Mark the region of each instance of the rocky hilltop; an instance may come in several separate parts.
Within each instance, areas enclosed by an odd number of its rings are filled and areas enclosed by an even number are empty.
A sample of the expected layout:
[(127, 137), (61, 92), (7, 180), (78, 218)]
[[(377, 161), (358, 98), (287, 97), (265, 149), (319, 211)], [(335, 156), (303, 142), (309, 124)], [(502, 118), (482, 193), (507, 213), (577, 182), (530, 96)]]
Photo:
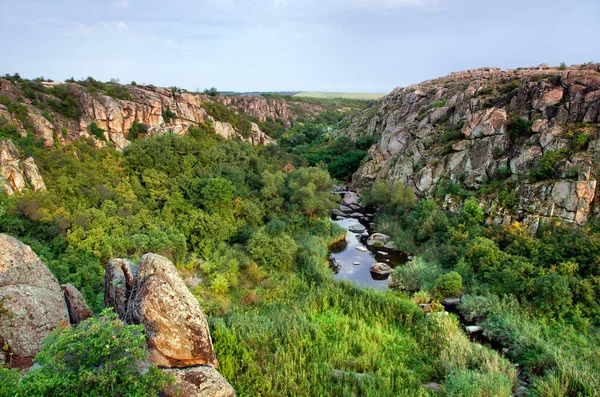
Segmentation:
[[(228, 139), (239, 138), (257, 145), (264, 145), (275, 141), (261, 131), (257, 123), (251, 122), (250, 133), (244, 133), (225, 120), (218, 120), (207, 112), (203, 104), (215, 102), (224, 105), (235, 113), (244, 113), (260, 122), (271, 120), (280, 120), (287, 126), (299, 116), (285, 99), (266, 98), (258, 95), (218, 96), (214, 97), (201, 94), (189, 93), (175, 88), (169, 89), (152, 86), (128, 85), (90, 81), (61, 83), (0, 78), (0, 108), (0, 117), (12, 122), (23, 134), (28, 128), (45, 141), (46, 146), (51, 147), (58, 141), (62, 144), (80, 139), (93, 138), (100, 147), (108, 143), (121, 150), (129, 144), (134, 124), (139, 124), (135, 134), (140, 132), (146, 136), (166, 133), (185, 134), (190, 125), (199, 125), (211, 119), (217, 133)], [(299, 107), (304, 113), (313, 114), (321, 110), (318, 106), (305, 103), (293, 104)], [(92, 131), (92, 122), (96, 128)]]
[(495, 68), (469, 70), (395, 90), (355, 117), (343, 133), (355, 139), (364, 135), (380, 136), (380, 140), (370, 151), (366, 160), (353, 177), (352, 189), (361, 190), (376, 180), (401, 181), (410, 186), (420, 197), (438, 197), (449, 209), (458, 209), (462, 198), (470, 192), (478, 195), (490, 219), (498, 223), (520, 220), (535, 227), (541, 218), (559, 217), (566, 221), (583, 224), (600, 209), (597, 196), (600, 155), (600, 64), (588, 64), (570, 67), (550, 67), (546, 65), (505, 71)]

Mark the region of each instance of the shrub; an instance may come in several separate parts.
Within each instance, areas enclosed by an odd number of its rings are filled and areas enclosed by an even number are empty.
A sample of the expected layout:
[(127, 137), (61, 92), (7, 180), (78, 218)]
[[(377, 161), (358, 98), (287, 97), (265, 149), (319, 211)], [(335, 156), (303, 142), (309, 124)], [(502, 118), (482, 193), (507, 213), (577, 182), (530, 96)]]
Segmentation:
[(210, 89), (206, 89), (204, 90), (204, 94), (209, 96), (211, 97), (215, 97), (219, 96), (219, 92), (218, 91), (215, 87), (211, 87)]
[(136, 121), (134, 121), (129, 131), (128, 135), (129, 139), (136, 139), (142, 134), (146, 134), (148, 131), (149, 126), (147, 124), (139, 123)]
[(368, 150), (372, 145), (376, 144), (379, 140), (379, 138), (375, 136), (371, 135), (366, 135), (361, 137), (356, 141), (356, 145), (357, 149), (364, 150)]
[(510, 136), (512, 137), (529, 136), (532, 132), (533, 120), (527, 120), (522, 118), (517, 114), (511, 114), (507, 126), (507, 130)]
[(483, 210), (480, 206), (476, 199), (470, 198), (464, 202), (461, 212), (461, 217), (464, 222), (468, 225), (475, 225), (482, 224), (484, 220), (485, 214)]
[(97, 139), (106, 141), (105, 140), (104, 130), (98, 127), (96, 123), (92, 122), (91, 124), (90, 122), (89, 128), (90, 134), (94, 135)]
[(266, 232), (264, 227), (256, 231), (248, 241), (247, 248), (252, 258), (257, 261), (260, 265), (273, 268), (279, 270), (290, 270), (295, 259), (297, 248), (295, 241), (285, 233), (281, 233), (277, 235), (272, 235)]
[(431, 103), (430, 108), (439, 108), (445, 106), (447, 101), (446, 99), (439, 99), (441, 100), (437, 100)]
[(173, 120), (177, 118), (177, 114), (168, 109), (166, 109), (162, 111), (162, 116), (164, 120), (165, 123), (168, 124), (172, 122)]
[(35, 362), (39, 367), (31, 370), (17, 382), (14, 376), (9, 377), (13, 386), (12, 395), (77, 396), (87, 395), (92, 396), (148, 396), (157, 395), (158, 391), (174, 381), (173, 378), (147, 362), (146, 343), (142, 325), (124, 325), (111, 309), (107, 309), (97, 318), (91, 318), (82, 322), (75, 329), (69, 326), (56, 328), (43, 342), (42, 351), (35, 357)]
[(566, 70), (567, 68), (566, 64), (564, 63), (566, 62), (561, 62), (560, 67), (559, 65), (558, 70)]
[(434, 282), (441, 272), (439, 266), (425, 262), (422, 258), (418, 258), (404, 265), (396, 267), (393, 272), (391, 278), (390, 287), (411, 292), (415, 292), (421, 290), (430, 290), (433, 288)]
[(455, 297), (463, 290), (462, 277), (457, 272), (453, 271), (443, 275), (439, 277), (435, 280), (434, 291), (437, 296), (441, 299), (448, 297)]
[(80, 111), (78, 105), (78, 99), (67, 84), (63, 84), (59, 85), (56, 85), (47, 90), (48, 94), (52, 95), (59, 99), (59, 101), (52, 99), (47, 100), (47, 102), (53, 110), (68, 118), (76, 120), (80, 116)]

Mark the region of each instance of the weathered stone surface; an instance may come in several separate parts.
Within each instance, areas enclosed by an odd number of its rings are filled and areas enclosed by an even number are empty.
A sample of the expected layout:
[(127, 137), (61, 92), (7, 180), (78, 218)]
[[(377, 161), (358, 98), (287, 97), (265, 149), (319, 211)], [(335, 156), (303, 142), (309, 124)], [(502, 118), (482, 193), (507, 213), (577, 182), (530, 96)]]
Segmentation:
[(22, 162), (23, 174), (31, 186), (34, 191), (46, 190), (46, 187), (42, 177), (41, 176), (33, 158), (31, 156)]
[(130, 298), (134, 294), (135, 280), (137, 276), (137, 265), (128, 260), (122, 259), (113, 259), (108, 262), (105, 270), (104, 287), (104, 303), (105, 307), (113, 307), (121, 320), (127, 322), (136, 321), (132, 318), (134, 309), (132, 301), (129, 305)]
[(506, 111), (503, 109), (491, 108), (479, 112), (473, 115), (468, 119), (463, 128), (462, 131), (466, 136), (472, 139), (478, 138), (484, 136), (499, 135), (505, 133), (505, 128), (508, 118)]
[(198, 367), (165, 369), (164, 371), (176, 377), (176, 383), (169, 387), (159, 393), (160, 397), (234, 397), (236, 393), (229, 383), (222, 377), (216, 369), (208, 366), (196, 366)]
[[(431, 198), (441, 182), (453, 181), (471, 190), (477, 190), (492, 180), (507, 179), (507, 184), (514, 187), (518, 204), (509, 208), (500, 206), (497, 193), (485, 198), (487, 221), (504, 223), (518, 221), (533, 227), (546, 217), (555, 216), (572, 223), (584, 224), (598, 207), (594, 183), (600, 171), (600, 147), (597, 125), (600, 121), (600, 75), (598, 65), (575, 65), (566, 70), (529, 68), (520, 70), (478, 69), (460, 72), (404, 88), (398, 88), (353, 118), (349, 126), (338, 133), (356, 139), (364, 135), (379, 136), (379, 142), (369, 150), (367, 159), (354, 174), (350, 189), (359, 193), (376, 180), (402, 181), (421, 198)], [(530, 172), (539, 165), (544, 154), (569, 149), (556, 164), (554, 180), (544, 181), (541, 187), (531, 182)], [(590, 143), (580, 148), (573, 148), (573, 137), (581, 134), (588, 135)], [(460, 199), (451, 203), (444, 199), (445, 209), (458, 212), (463, 205)], [(444, 101), (444, 107), (432, 107), (434, 101)], [(560, 183), (553, 192), (553, 183)]]
[(369, 237), (367, 241), (367, 245), (372, 245), (378, 247), (383, 247), (387, 242), (390, 238), (388, 235), (380, 233), (374, 233)]
[(84, 320), (91, 317), (93, 315), (90, 309), (86, 303), (83, 296), (79, 290), (70, 284), (62, 284), (61, 287), (63, 291), (66, 305), (68, 310), (68, 314), (70, 319), (70, 323), (75, 325)]
[(342, 200), (342, 205), (347, 206), (351, 205), (352, 204), (358, 204), (359, 202), (359, 196), (354, 192), (347, 192), (344, 196)]
[(57, 280), (30, 247), (11, 237), (0, 233), (0, 301), (6, 314), (0, 314), (0, 345), (8, 347), (8, 353), (12, 353), (12, 365), (19, 368), (29, 368), (35, 355), (40, 351), (42, 340), (61, 323), (68, 324), (69, 319), (63, 293)]
[(334, 215), (338, 217), (345, 217), (348, 215), (343, 212), (339, 210), (335, 210), (335, 209), (331, 211), (332, 215)]
[(468, 333), (475, 333), (483, 331), (481, 330), (483, 329), (479, 326), (466, 326), (465, 329)]
[(388, 265), (384, 263), (379, 262), (374, 264), (370, 267), (370, 271), (376, 274), (383, 275), (389, 274), (392, 273), (393, 269)]
[[(90, 93), (86, 87), (73, 83), (53, 83), (48, 85), (64, 85), (76, 97), (80, 116), (78, 120), (69, 119), (57, 113), (52, 113), (53, 121), (47, 120), (43, 115), (43, 111), (35, 106), (26, 98), (25, 103), (28, 109), (28, 119), (38, 137), (44, 140), (46, 146), (52, 147), (56, 138), (63, 143), (90, 137), (89, 125), (94, 123), (105, 132), (104, 137), (107, 142), (120, 150), (130, 144), (128, 137), (134, 122), (144, 124), (147, 128), (146, 136), (168, 133), (185, 135), (190, 126), (202, 124), (211, 118), (201, 104), (208, 102), (218, 102), (227, 106), (236, 113), (242, 111), (264, 122), (269, 118), (282, 120), (288, 128), (298, 115), (291, 110), (285, 100), (272, 98), (268, 99), (258, 95), (222, 96), (212, 98), (202, 94), (182, 93), (152, 86), (123, 86), (131, 95), (131, 99), (125, 100), (112, 98), (100, 92)], [(276, 141), (263, 133), (256, 123), (252, 123), (249, 137), (243, 137), (235, 131), (223, 131), (228, 127), (216, 125), (217, 132), (236, 139), (242, 139), (257, 145), (267, 145)], [(6, 80), (0, 78), (0, 95), (5, 95), (13, 100), (24, 95), (18, 87)], [(0, 110), (0, 116), (16, 125), (21, 131), (25, 131), (22, 124), (11, 115), (3, 104)], [(324, 110), (322, 106), (305, 103), (297, 103), (306, 114), (315, 114)], [(167, 110), (176, 116), (167, 120), (163, 117)], [(106, 146), (106, 142), (93, 137), (99, 147)], [(63, 131), (63, 127), (67, 131), (64, 137), (56, 132)]]
[(32, 157), (25, 159), (27, 160), (21, 162), (19, 152), (10, 140), (0, 140), (0, 192), (4, 192), (9, 195), (22, 193), (30, 187), (35, 191), (47, 189), (45, 184)]
[(186, 287), (173, 264), (168, 259), (156, 254), (145, 254), (140, 261), (136, 285), (135, 308), (140, 324), (144, 325), (151, 358), (157, 365), (167, 367), (185, 367), (195, 365), (206, 365), (216, 367), (217, 363), (207, 323), (202, 310), (197, 300)]
[(355, 233), (361, 233), (365, 231), (367, 229), (362, 224), (356, 224), (350, 225), (348, 228), (349, 231)]

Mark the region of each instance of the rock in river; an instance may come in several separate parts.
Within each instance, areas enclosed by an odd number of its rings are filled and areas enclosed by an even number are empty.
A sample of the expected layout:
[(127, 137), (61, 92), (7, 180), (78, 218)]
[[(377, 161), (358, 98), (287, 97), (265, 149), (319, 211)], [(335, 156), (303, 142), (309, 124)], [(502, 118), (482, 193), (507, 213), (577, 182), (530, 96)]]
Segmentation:
[(350, 225), (348, 228), (349, 231), (355, 233), (361, 233), (365, 231), (367, 229), (361, 224), (357, 223), (357, 224)]
[(367, 243), (368, 245), (372, 245), (378, 247), (383, 247), (387, 242), (390, 238), (388, 235), (380, 233), (374, 233), (368, 238)]
[(393, 269), (388, 265), (387, 264), (378, 262), (374, 264), (370, 267), (370, 271), (376, 274), (382, 275), (386, 275), (392, 273)]

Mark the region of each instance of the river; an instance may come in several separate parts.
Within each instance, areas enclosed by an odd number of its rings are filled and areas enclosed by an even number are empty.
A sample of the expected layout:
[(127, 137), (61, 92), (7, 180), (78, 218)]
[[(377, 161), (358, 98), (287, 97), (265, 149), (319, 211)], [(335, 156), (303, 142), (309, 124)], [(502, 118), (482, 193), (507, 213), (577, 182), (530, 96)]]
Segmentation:
[[(367, 229), (365, 234), (348, 231), (345, 240), (338, 243), (330, 247), (330, 261), (336, 279), (345, 279), (354, 282), (363, 287), (378, 289), (386, 289), (389, 283), (389, 275), (381, 276), (370, 272), (370, 266), (377, 262), (385, 263), (393, 268), (399, 265), (406, 263), (408, 259), (405, 253), (384, 248), (368, 246), (366, 242), (368, 236), (374, 232), (369, 225), (373, 218), (365, 216), (361, 219), (347, 218), (332, 216), (331, 220), (347, 230), (353, 224), (360, 223)], [(368, 250), (363, 253), (356, 248), (361, 247)]]

